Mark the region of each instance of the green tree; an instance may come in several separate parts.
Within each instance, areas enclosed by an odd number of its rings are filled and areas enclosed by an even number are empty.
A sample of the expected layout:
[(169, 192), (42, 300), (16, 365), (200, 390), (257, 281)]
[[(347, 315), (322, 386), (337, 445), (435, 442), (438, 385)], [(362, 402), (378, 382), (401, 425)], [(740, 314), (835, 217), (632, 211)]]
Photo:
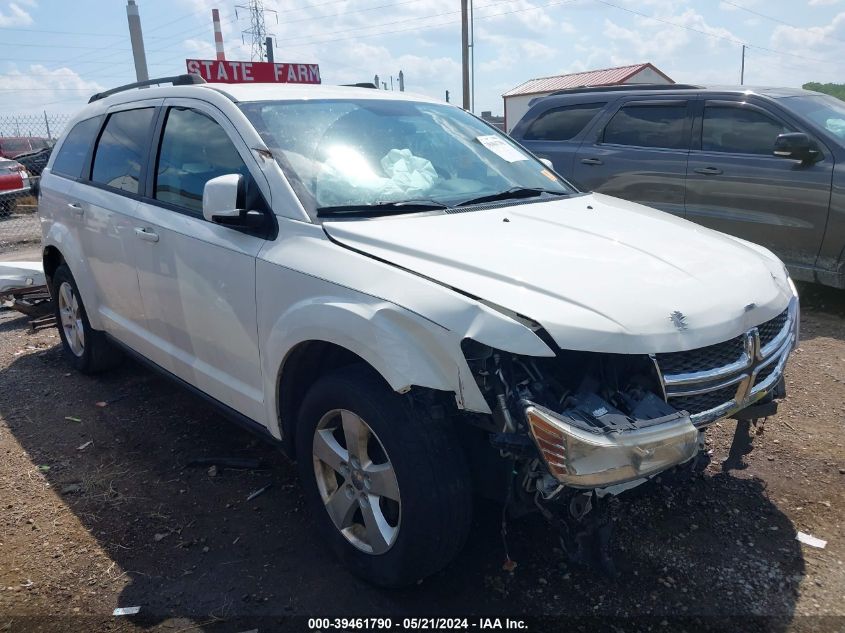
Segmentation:
[(816, 82), (810, 82), (801, 86), (805, 89), (824, 93), (835, 97), (845, 101), (845, 84), (829, 83), (824, 84)]

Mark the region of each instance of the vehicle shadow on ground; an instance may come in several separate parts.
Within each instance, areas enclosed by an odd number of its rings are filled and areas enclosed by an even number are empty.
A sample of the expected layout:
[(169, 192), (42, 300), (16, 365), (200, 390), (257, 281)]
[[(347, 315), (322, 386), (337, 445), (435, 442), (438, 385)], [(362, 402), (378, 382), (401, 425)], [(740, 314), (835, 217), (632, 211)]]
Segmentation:
[(812, 326), (802, 321), (800, 336), (802, 340), (810, 340), (819, 336), (845, 340), (845, 291), (816, 284), (800, 283), (798, 288), (802, 312), (812, 313), (818, 316), (817, 323)]
[[(300, 493), (293, 465), (273, 447), (262, 443), (168, 381), (130, 361), (109, 374), (93, 377), (76, 374), (55, 346), (45, 351), (23, 353), (1, 372), (0, 413), (33, 462), (51, 466), (44, 474), (56, 493), (117, 565), (114, 572), (130, 579), (114, 606), (142, 606), (137, 622), (151, 626), (171, 618), (187, 618), (209, 631), (282, 630), (278, 618), (297, 616), (392, 617), (395, 623), (405, 616), (510, 615), (642, 618), (704, 616), (705, 623), (740, 616), (770, 616), (766, 630), (788, 629), (805, 565), (792, 523), (767, 497), (763, 481), (711, 471), (685, 485), (649, 484), (614, 503), (615, 559), (623, 571), (612, 580), (566, 562), (553, 530), (536, 516), (509, 523), (508, 547), (517, 566), (513, 573), (504, 572), (500, 507), (480, 502), (467, 547), (449, 568), (414, 587), (395, 591), (379, 590), (349, 575), (318, 541)], [(187, 465), (195, 458), (221, 456), (258, 458), (267, 469), (209, 471)], [(25, 318), (0, 324), (0, 333), (25, 326)], [(270, 484), (266, 491), (250, 501), (247, 497)], [(305, 631), (306, 620), (295, 625)]]

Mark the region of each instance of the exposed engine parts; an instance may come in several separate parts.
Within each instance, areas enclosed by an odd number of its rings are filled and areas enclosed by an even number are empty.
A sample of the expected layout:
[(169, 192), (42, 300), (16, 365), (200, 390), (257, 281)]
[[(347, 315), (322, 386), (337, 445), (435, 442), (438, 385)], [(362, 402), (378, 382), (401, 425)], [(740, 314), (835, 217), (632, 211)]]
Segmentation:
[(502, 352), (466, 339), (463, 350), (479, 386), (493, 412), (489, 440), (502, 456), (512, 462), (513, 477), (507, 500), (516, 514), (537, 508), (559, 531), (562, 547), (573, 561), (591, 565), (611, 575), (615, 571), (609, 553), (611, 523), (608, 502), (611, 497), (681, 463), (691, 463), (700, 449), (700, 433), (691, 423), (688, 414), (669, 405), (661, 396), (660, 381), (648, 356), (597, 354), (560, 351), (555, 358), (525, 358)]

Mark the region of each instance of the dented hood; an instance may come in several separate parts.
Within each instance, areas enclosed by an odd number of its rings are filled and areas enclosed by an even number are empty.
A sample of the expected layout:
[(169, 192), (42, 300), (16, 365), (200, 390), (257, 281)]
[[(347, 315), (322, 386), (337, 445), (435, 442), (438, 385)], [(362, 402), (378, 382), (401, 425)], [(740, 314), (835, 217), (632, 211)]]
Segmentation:
[(545, 328), (561, 348), (620, 353), (652, 353), (692, 349), (725, 340), (775, 316), (785, 309), (793, 295), (783, 265), (768, 250), (644, 206), (597, 194), (588, 194), (550, 201), (450, 214), (405, 216), (372, 220), (326, 222), (323, 228), (338, 243), (453, 288), (500, 309), (527, 317)]

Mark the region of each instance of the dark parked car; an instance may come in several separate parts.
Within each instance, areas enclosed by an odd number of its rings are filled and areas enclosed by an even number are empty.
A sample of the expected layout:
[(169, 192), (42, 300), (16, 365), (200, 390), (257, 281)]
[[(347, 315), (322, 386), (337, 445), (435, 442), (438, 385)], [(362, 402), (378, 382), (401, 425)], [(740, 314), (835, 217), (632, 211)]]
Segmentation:
[(768, 247), (784, 260), (794, 278), (845, 289), (845, 102), (820, 93), (788, 88), (708, 88), (685, 85), (569, 89), (537, 100), (510, 133), (539, 157), (551, 160), (556, 170), (584, 190), (599, 192), (652, 206), (698, 223)]

